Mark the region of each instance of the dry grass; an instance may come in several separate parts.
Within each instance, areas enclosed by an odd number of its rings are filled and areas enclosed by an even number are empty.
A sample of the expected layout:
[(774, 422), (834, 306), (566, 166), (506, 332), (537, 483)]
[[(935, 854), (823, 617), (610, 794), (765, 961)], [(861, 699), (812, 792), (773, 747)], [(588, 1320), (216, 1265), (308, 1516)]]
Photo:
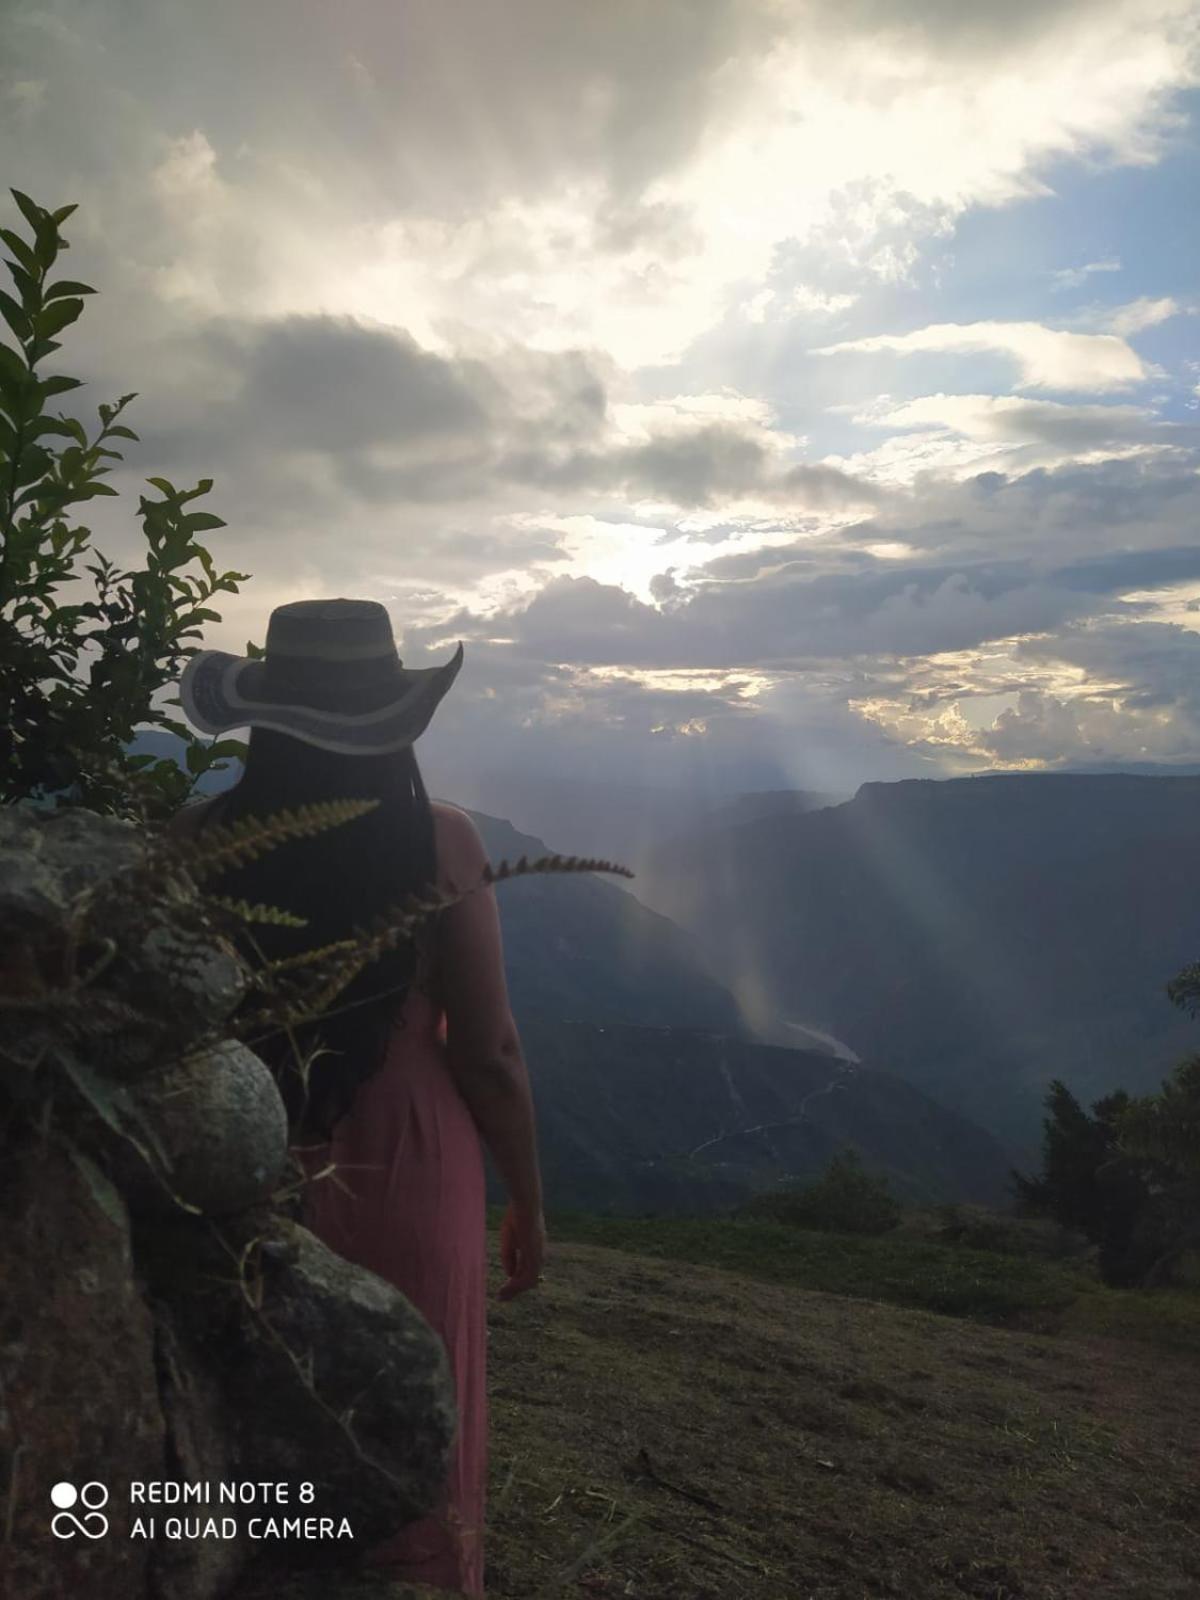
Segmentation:
[(724, 1270), (581, 1244), (556, 1244), (542, 1289), (489, 1311), (491, 1438), (488, 1593), (495, 1600), (595, 1595), (657, 1600), (961, 1600), (1191, 1600), (1200, 1590), (1200, 1362), (1183, 1355), (1110, 1338), (1013, 1332), (912, 1309), (759, 1281)]

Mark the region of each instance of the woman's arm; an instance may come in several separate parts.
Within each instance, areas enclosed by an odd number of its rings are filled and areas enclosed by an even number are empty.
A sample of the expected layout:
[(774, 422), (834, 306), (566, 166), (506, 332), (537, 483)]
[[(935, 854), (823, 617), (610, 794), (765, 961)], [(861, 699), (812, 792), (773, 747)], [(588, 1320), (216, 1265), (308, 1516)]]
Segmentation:
[[(439, 914), (437, 932), (438, 979), (446, 1014), (446, 1043), (449, 1068), (510, 1195), (512, 1223), (521, 1260), (512, 1279), (512, 1293), (535, 1283), (545, 1246), (542, 1187), (536, 1140), (536, 1121), (529, 1078), (507, 993), (499, 912), (494, 887), (485, 884)], [(437, 810), (439, 860), (444, 885), (451, 893), (480, 883), (488, 857), (475, 825), (467, 814), (450, 807)], [(506, 1258), (505, 1269), (515, 1272)]]

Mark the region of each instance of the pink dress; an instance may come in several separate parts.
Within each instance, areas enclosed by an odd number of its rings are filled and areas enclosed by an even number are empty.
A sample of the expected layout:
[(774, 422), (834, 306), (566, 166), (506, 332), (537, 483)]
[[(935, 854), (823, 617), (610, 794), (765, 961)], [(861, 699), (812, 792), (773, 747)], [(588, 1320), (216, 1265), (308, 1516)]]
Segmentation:
[[(455, 1388), (458, 1426), (448, 1477), (437, 1509), (370, 1552), (368, 1559), (395, 1577), (483, 1597), (483, 1540), (487, 1464), (485, 1182), (482, 1147), (476, 1125), (448, 1070), (447, 1027), (466, 1039), (491, 1037), (510, 1015), (496, 891), (488, 885), (441, 913), (438, 949), (443, 959), (416, 975), (382, 1067), (363, 1083), (329, 1143), (296, 1148), (310, 1175), (334, 1160), (338, 1176), (307, 1184), (304, 1191), (305, 1223), (330, 1249), (390, 1281), (411, 1301), (445, 1343)], [(488, 856), (475, 824), (461, 809), (434, 801), (438, 880), (444, 888), (477, 885)], [(220, 809), (218, 799), (178, 812), (171, 831), (187, 834)]]
[(358, 1090), (349, 1113), (335, 1127), (332, 1142), (306, 1154), (306, 1161), (336, 1161), (341, 1185), (329, 1178), (306, 1186), (305, 1224), (334, 1251), (391, 1282), (405, 1294), (445, 1342), (455, 1386), (459, 1426), (447, 1485), (435, 1514), (404, 1528), (369, 1556), (393, 1576), (483, 1597), (483, 1537), (487, 1457), (485, 1183), (482, 1150), (476, 1126), (449, 1073), (445, 1059), (445, 1013), (414, 986), (405, 1008), (406, 1029), (395, 1031), (385, 1065)]

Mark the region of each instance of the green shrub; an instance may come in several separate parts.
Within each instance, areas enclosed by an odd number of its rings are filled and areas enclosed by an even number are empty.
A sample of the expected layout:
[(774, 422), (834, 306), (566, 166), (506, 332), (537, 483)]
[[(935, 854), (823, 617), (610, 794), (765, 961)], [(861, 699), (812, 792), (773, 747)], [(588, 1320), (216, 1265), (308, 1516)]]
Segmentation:
[(879, 1235), (898, 1227), (903, 1212), (900, 1203), (890, 1192), (886, 1180), (863, 1169), (858, 1152), (850, 1148), (834, 1155), (818, 1180), (801, 1186), (789, 1186), (754, 1196), (738, 1208), (736, 1215), (780, 1222), (802, 1228), (862, 1235)]
[(1079, 1259), (1089, 1254), (1092, 1248), (1085, 1236), (1050, 1219), (1007, 1216), (980, 1206), (965, 1204), (949, 1204), (938, 1209), (938, 1224), (933, 1235), (945, 1243), (1004, 1254), (1050, 1260)]
[[(68, 507), (116, 490), (100, 481), (111, 469), (100, 462), (123, 457), (112, 442), (139, 437), (117, 419), (135, 394), (97, 408), (102, 428), (91, 442), (79, 420), (46, 410), (49, 400), (82, 386), (81, 379), (61, 375), (39, 378), (37, 365), (60, 348), (54, 337), (79, 318), (92, 287), (69, 279), (50, 281), (58, 253), (70, 247), (59, 229), (75, 205), (49, 213), (15, 188), (11, 193), (34, 236), (28, 243), (12, 230), (0, 227), (0, 237), (12, 256), (5, 263), (20, 299), (0, 290), (0, 313), (18, 348), (0, 343), (0, 803), (81, 804), (93, 810), (158, 821), (175, 812), (201, 774), (224, 757), (245, 754), (238, 741), (205, 742), (153, 702), (161, 690), (175, 682), (206, 622), (221, 620), (207, 602), (220, 591), (235, 593), (247, 574), (217, 571), (196, 534), (225, 526), (222, 519), (187, 504), (211, 489), (211, 479), (184, 494), (160, 477), (147, 479), (163, 498), (139, 498), (146, 545), (146, 566), (125, 572), (90, 547), (91, 530), (67, 521)], [(186, 743), (186, 774), (175, 762), (127, 752), (137, 728), (148, 723), (176, 733)]]

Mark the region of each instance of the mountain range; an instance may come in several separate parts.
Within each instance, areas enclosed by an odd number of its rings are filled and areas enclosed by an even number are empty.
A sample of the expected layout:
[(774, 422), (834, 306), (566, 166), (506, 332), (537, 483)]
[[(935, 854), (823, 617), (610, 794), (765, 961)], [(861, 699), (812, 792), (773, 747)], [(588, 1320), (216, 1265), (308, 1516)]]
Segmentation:
[(875, 1067), (894, 1072), (996, 1134), (1022, 1163), (1037, 1160), (1046, 1085), (1058, 1076), (1086, 1103), (1121, 1086), (1133, 1093), (1156, 1090), (1178, 1059), (1200, 1046), (1196, 1027), (1167, 1003), (1165, 985), (1200, 954), (1200, 777), (1099, 774), (1006, 774), (864, 785), (850, 802), (795, 816), (775, 815), (707, 832), (662, 848), (642, 871), (653, 903), (695, 934), (711, 966), (724, 972), (762, 1038), (784, 1039), (784, 1018), (826, 1031)]
[[(681, 1030), (784, 1051), (784, 1061), (842, 1062), (899, 1079), (990, 1136), (1011, 1162), (1028, 1172), (1040, 1166), (1045, 1093), (1052, 1078), (1062, 1078), (1085, 1105), (1119, 1087), (1138, 1094), (1155, 1090), (1179, 1060), (1200, 1046), (1196, 1027), (1165, 999), (1167, 980), (1200, 955), (1200, 909), (1194, 889), (1200, 862), (1200, 776), (1110, 773), (1012, 774), (865, 784), (847, 801), (790, 790), (668, 805), (666, 796), (612, 786), (585, 806), (585, 786), (510, 779), (511, 798), (538, 796), (555, 833), (521, 832), (495, 808), (474, 807), (459, 786), (447, 795), (474, 816), (493, 861), (556, 852), (605, 856), (634, 869), (637, 878), (531, 876), (500, 887), (510, 993), (517, 1021), (562, 1027), (565, 1060), (589, 1063), (613, 1049), (613, 1034), (589, 1035), (588, 1026)], [(643, 1075), (633, 1105), (653, 1101), (657, 1083), (648, 1064), (662, 1042), (632, 1051)], [(622, 1058), (609, 1068), (629, 1088)], [(755, 1170), (775, 1171), (765, 1154)]]
[[(869, 1165), (890, 1175), (895, 1192), (920, 1200), (961, 1199), (1001, 1203), (1007, 1178), (1006, 1153), (993, 1137), (900, 1079), (837, 1054), (837, 1045), (793, 1033), (782, 1046), (760, 1042), (716, 964), (706, 961), (700, 940), (636, 898), (636, 882), (599, 874), (540, 874), (506, 880), (497, 886), (509, 995), (535, 1092), (548, 1206), (617, 1211), (712, 1211), (787, 1177), (815, 1177), (839, 1143), (855, 1144)], [(517, 830), (507, 819), (467, 806), (493, 864), (555, 853), (539, 836)], [(730, 808), (711, 822), (796, 814), (810, 799), (785, 792)], [(169, 735), (150, 733), (137, 748), (174, 757)], [(556, 853), (592, 854), (566, 826)], [(212, 775), (199, 786), (211, 792), (232, 782), (234, 772)], [(501, 1198), (494, 1172), (489, 1169), (489, 1194)], [(619, 839), (609, 857), (627, 865)]]
[[(839, 1146), (854, 1145), (868, 1170), (885, 1175), (896, 1197), (918, 1205), (961, 1200), (1002, 1207), (1008, 1199), (1008, 1156), (991, 1135), (895, 1075), (844, 1062), (825, 1054), (771, 1046), (689, 1028), (571, 1022), (513, 1003), (537, 1108), (542, 1170), (548, 1206), (609, 1212), (713, 1213), (780, 1182), (815, 1178)], [(489, 1202), (499, 1203), (503, 1194), (489, 1168)]]

